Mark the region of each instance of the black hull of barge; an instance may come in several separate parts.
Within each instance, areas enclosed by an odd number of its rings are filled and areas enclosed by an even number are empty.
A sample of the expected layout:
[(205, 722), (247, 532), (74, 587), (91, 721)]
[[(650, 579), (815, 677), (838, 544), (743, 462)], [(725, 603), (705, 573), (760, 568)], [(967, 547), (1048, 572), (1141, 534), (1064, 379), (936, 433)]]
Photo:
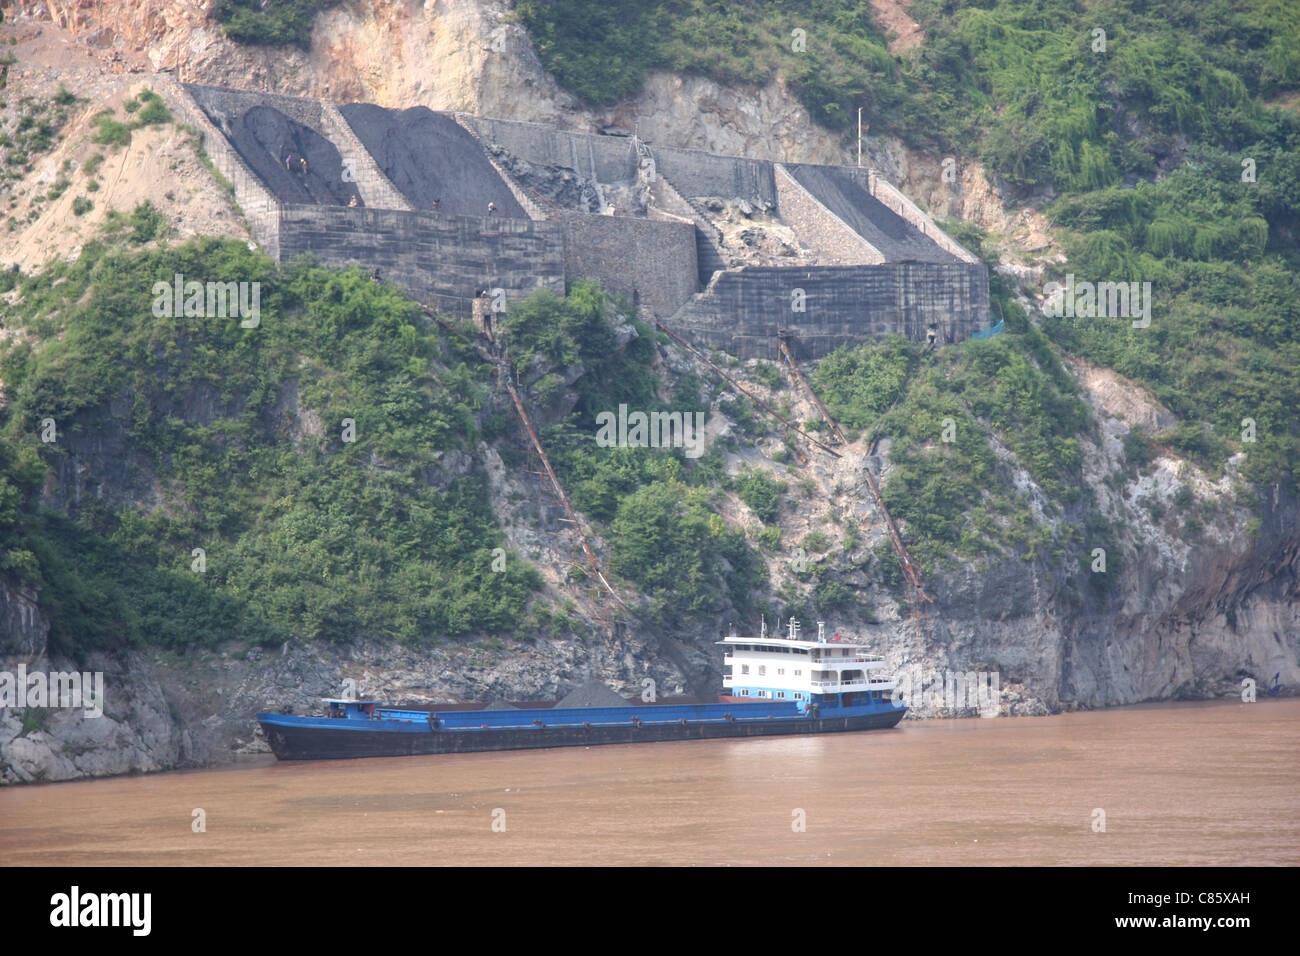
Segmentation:
[(262, 725), (272, 752), (281, 760), (338, 759), (537, 749), (574, 746), (815, 734), (890, 728), (902, 720), (903, 710), (884, 713), (820, 719), (799, 718), (743, 722), (601, 726), (590, 727), (571, 725), (537, 728), (490, 729), (466, 731), (393, 732)]

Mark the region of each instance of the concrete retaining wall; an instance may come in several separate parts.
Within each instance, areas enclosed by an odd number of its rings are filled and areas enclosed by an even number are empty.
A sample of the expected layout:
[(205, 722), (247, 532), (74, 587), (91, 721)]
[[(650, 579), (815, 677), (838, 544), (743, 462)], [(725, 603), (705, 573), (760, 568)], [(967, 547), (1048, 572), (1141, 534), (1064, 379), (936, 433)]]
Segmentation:
[[(892, 263), (873, 266), (835, 266), (804, 268), (747, 267), (718, 274), (707, 293), (695, 298), (671, 318), (669, 324), (700, 346), (725, 350), (742, 358), (776, 358), (777, 333), (784, 328), (794, 333), (797, 357), (817, 360), (837, 348), (896, 333), (922, 343), (932, 331), (940, 343), (961, 341), (988, 324), (987, 272), (982, 265), (959, 263)], [(803, 290), (803, 312), (795, 312), (792, 307), (794, 290)]]
[(726, 157), (690, 150), (660, 147), (651, 147), (658, 174), (664, 177), (683, 197), (696, 197), (700, 196), (743, 199), (760, 206), (767, 204), (775, 208), (778, 201), (772, 163), (735, 157)]
[(404, 287), (417, 298), (445, 311), (470, 316), (475, 295), (484, 288), (504, 288), (508, 302), (520, 300), (541, 286), (563, 295), (565, 278), (564, 239), (561, 224), (515, 219), (439, 215), (430, 213), (309, 205), (284, 206), (280, 224), (280, 254), (284, 262), (302, 254), (313, 254), (326, 264), (345, 266), (350, 264), (379, 269), (381, 278)]
[(599, 216), (579, 216), (564, 220), (565, 250), (565, 268), (570, 275), (598, 279), (605, 287), (626, 293), (635, 306), (647, 308), (658, 317), (669, 316), (685, 303), (699, 288), (694, 224)]
[(638, 160), (631, 138), (602, 136), (564, 131), (537, 124), (480, 117), (458, 113), (455, 119), (476, 134), (483, 144), (502, 146), (515, 156), (538, 165), (571, 169), (582, 178), (605, 183), (633, 181), (637, 174)]

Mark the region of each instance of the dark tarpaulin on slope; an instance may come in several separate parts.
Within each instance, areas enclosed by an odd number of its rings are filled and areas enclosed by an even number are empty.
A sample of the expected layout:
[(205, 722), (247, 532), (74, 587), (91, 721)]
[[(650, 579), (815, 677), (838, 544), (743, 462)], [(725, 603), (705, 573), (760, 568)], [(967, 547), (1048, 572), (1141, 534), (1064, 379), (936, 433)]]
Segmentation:
[(488, 158), (478, 140), (451, 117), (420, 106), (400, 111), (367, 104), (348, 104), (339, 110), (389, 180), (418, 210), (431, 211), (435, 197), (439, 201), (437, 212), (457, 215), (487, 216), (489, 202), (495, 205), (494, 215), (528, 220), (528, 216)]
[[(355, 196), (359, 205), (363, 204), (354, 183), (344, 181), (342, 158), (333, 144), (308, 127), (293, 120), (274, 108), (258, 106), (248, 110), (230, 124), (228, 135), (239, 154), (281, 202), (345, 205)], [(307, 160), (306, 173), (302, 171), (300, 159)]]

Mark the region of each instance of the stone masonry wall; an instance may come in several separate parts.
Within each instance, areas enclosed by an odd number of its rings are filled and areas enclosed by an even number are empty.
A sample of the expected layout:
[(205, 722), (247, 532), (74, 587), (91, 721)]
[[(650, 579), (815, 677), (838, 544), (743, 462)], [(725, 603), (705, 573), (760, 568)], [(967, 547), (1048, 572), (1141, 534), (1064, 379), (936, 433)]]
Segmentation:
[(192, 95), (193, 87), (184, 86), (161, 74), (155, 80), (161, 86), (167, 86), (173, 102), (184, 112), (186, 120), (200, 131), (203, 148), (215, 167), (233, 186), (236, 201), (248, 224), (250, 230), (268, 256), (279, 260), (279, 204), (257, 175), (247, 166), (221, 130), (217, 128), (206, 113), (196, 103)]
[(725, 157), (692, 150), (658, 147), (651, 147), (657, 173), (665, 178), (684, 198), (703, 196), (744, 199), (761, 207), (775, 208), (778, 203), (772, 163), (735, 157)]
[(814, 251), (820, 259), (829, 265), (858, 265), (883, 263), (886, 259), (880, 251), (851, 229), (805, 189), (778, 163), (775, 167), (775, 182), (780, 220), (794, 229), (800, 241)]
[[(668, 323), (692, 340), (707, 347), (725, 350), (742, 358), (777, 358), (777, 331), (792, 331), (797, 356), (802, 359), (819, 359), (839, 347), (895, 333), (922, 343), (933, 330), (939, 344), (960, 341), (988, 325), (988, 274), (983, 266), (960, 263), (892, 263), (873, 266), (790, 268), (750, 267), (720, 273), (708, 291), (683, 307)], [(803, 290), (803, 312), (792, 309), (795, 290)]]
[(242, 114), (254, 107), (269, 107), (277, 110), (293, 120), (311, 128), (324, 137), (329, 138), (324, 127), (322, 102), (315, 99), (252, 91), (247, 91), (186, 83), (185, 87), (201, 108), (211, 115), (229, 120)]
[(325, 206), (296, 205), (283, 208), (280, 226), (281, 257), (285, 261), (308, 252), (327, 264), (344, 266), (355, 263), (365, 268), (378, 268), (382, 279), (399, 285), (440, 310), (470, 316), (474, 298), (481, 289), (504, 288), (508, 302), (520, 300), (541, 286), (563, 295), (565, 282), (564, 239), (561, 224), (516, 219), (449, 216), (434, 213)]
[[(651, 219), (576, 214), (556, 221), (412, 211), (338, 111), (315, 100), (187, 85), (176, 99), (201, 132), (213, 163), (231, 182), (253, 233), (271, 256), (283, 262), (307, 252), (332, 265), (360, 264), (443, 311), (469, 315), (479, 290), (501, 287), (515, 301), (544, 286), (562, 295), (567, 275), (594, 277), (703, 345), (746, 357), (775, 358), (778, 330), (789, 330), (798, 356), (816, 360), (838, 347), (897, 333), (916, 341), (956, 342), (989, 325), (988, 273), (984, 266), (872, 171), (832, 167), (796, 167), (670, 148), (650, 148), (657, 180), (650, 184)], [(367, 206), (348, 208), (328, 188), (314, 204), (280, 203), (229, 141), (230, 127), (255, 106), (271, 107), (323, 137), (327, 160), (355, 155), (356, 187)], [(808, 268), (754, 267), (731, 269), (706, 259), (711, 237), (684, 220), (703, 218), (693, 197), (741, 198), (778, 214), (827, 264)], [(529, 163), (573, 169), (581, 177), (608, 184), (638, 179), (637, 144), (628, 138), (576, 134), (533, 124), (455, 115), (482, 145), (498, 143)], [(792, 309), (792, 292), (802, 293), (802, 312)], [(313, 155), (311, 175), (324, 168)], [(879, 231), (886, 246), (867, 239)]]
[(457, 121), (475, 133), (483, 144), (503, 146), (513, 155), (536, 165), (569, 168), (585, 179), (606, 183), (630, 181), (636, 179), (637, 157), (630, 138), (603, 136), (564, 131), (537, 124), (456, 114)]
[(647, 308), (660, 318), (671, 315), (698, 290), (695, 227), (691, 223), (644, 220), (607, 216), (578, 216), (564, 220), (565, 266), (568, 273), (575, 276), (596, 278), (606, 287), (626, 293), (636, 306)]
[(322, 130), (338, 149), (344, 161), (345, 179), (350, 175), (360, 197), (367, 207), (388, 209), (411, 210), (412, 205), (383, 173), (373, 157), (365, 148), (337, 108), (327, 102), (322, 109)]
[(885, 262), (915, 261), (945, 263), (958, 261), (954, 256), (933, 242), (911, 223), (870, 193), (869, 170), (864, 168), (823, 166), (808, 164), (788, 164), (784, 169), (832, 214), (883, 254)]

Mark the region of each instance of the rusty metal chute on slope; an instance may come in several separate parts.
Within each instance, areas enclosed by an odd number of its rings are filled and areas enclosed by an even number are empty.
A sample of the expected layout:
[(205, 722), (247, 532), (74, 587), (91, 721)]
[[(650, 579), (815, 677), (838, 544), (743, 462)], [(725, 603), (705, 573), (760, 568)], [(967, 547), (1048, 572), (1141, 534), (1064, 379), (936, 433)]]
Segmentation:
[[(864, 471), (864, 479), (876, 509), (884, 521), (889, 538), (899, 560), (901, 568), (909, 585), (909, 596), (912, 609), (912, 618), (919, 628), (927, 615), (922, 612), (920, 606), (921, 602), (933, 604), (933, 599), (924, 591), (920, 567), (910, 554), (903, 541), (895, 523), (886, 506), (875, 477), (868, 466)], [(793, 376), (822, 417), (831, 433), (840, 444), (847, 444), (847, 437), (816, 394), (799, 368), (788, 343), (791, 334), (783, 330), (779, 334), (779, 350)], [(877, 443), (874, 439), (868, 449), (868, 456), (874, 453)]]

